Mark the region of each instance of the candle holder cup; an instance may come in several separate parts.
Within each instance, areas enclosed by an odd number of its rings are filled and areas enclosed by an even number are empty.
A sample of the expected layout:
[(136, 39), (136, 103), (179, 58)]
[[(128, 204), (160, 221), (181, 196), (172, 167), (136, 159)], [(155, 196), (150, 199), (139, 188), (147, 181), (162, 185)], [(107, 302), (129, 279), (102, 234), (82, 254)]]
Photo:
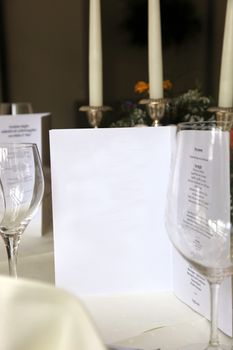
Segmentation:
[(89, 124), (90, 124), (90, 126), (94, 128), (98, 128), (101, 122), (103, 116), (103, 112), (111, 111), (112, 109), (111, 107), (107, 106), (81, 106), (79, 110), (83, 112), (86, 112)]
[(152, 120), (152, 126), (157, 127), (161, 125), (160, 122), (163, 117), (164, 117), (165, 113), (166, 107), (169, 101), (168, 99), (161, 98), (157, 99), (153, 99), (149, 98), (150, 99), (143, 99), (139, 101), (139, 104), (146, 105), (147, 111), (149, 115)]
[(215, 113), (216, 117), (216, 119), (224, 128), (224, 124), (229, 125), (230, 122), (233, 126), (233, 107), (211, 107), (207, 110), (210, 112)]

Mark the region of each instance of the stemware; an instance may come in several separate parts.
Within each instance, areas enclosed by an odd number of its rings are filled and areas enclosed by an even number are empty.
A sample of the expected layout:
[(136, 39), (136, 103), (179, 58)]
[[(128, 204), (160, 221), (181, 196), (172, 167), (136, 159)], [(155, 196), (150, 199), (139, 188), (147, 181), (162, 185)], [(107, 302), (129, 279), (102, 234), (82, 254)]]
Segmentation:
[(208, 346), (192, 345), (192, 349), (220, 349), (224, 348), (219, 343), (217, 319), (218, 321), (218, 310), (219, 288), (224, 278), (233, 274), (233, 265), (232, 256), (233, 252), (232, 237), (232, 173), (233, 152), (231, 146), (231, 137), (232, 123), (227, 121), (183, 123), (178, 125), (177, 132), (176, 149), (173, 156), (167, 202), (166, 219), (166, 225), (169, 237), (177, 251), (199, 272), (205, 276), (210, 285), (211, 305), (211, 321), (210, 338)]
[(4, 144), (0, 143), (0, 176), (4, 201), (0, 200), (0, 211), (2, 218), (0, 222), (0, 234), (5, 244), (8, 258), (9, 272), (11, 276), (17, 277), (17, 260), (18, 248), (22, 234), (36, 212), (42, 200), (44, 189), (44, 181), (41, 161), (36, 144), (24, 143), (9, 143)]
[(1, 104), (0, 102), (0, 115), (7, 115), (28, 114), (33, 113), (33, 111), (31, 103), (25, 102), (10, 103), (6, 103), (2, 102)]

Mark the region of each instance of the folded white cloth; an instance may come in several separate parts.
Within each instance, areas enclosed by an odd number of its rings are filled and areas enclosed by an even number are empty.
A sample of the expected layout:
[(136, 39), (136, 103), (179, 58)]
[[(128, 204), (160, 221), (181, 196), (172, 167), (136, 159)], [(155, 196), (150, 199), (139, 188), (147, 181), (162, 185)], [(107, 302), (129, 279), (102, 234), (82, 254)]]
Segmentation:
[(79, 300), (74, 296), (64, 291), (52, 286), (32, 281), (19, 279), (17, 280), (7, 277), (0, 276), (0, 349), (9, 350), (95, 350), (106, 350), (96, 329), (88, 314)]

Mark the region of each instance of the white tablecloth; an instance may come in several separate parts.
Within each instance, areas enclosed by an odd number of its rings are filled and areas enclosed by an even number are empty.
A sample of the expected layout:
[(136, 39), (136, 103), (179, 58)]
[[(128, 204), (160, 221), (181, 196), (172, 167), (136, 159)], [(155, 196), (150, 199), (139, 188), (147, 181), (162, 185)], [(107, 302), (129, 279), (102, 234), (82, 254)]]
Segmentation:
[[(93, 296), (83, 297), (82, 300), (89, 311), (105, 343), (151, 350), (159, 348), (163, 350), (168, 349), (174, 349), (194, 342), (205, 343), (208, 341), (209, 331), (209, 322), (181, 302), (171, 293), (153, 294), (144, 294), (105, 296)], [(42, 281), (47, 283), (54, 284), (54, 267), (53, 238), (51, 233), (39, 238), (37, 237), (23, 236), (19, 249), (18, 268), (19, 277), (27, 278)], [(3, 241), (0, 245), (0, 274), (8, 274), (6, 256)], [(232, 339), (220, 333), (221, 340), (225, 343), (232, 344)]]
[[(207, 343), (209, 335), (209, 322), (177, 299), (172, 293), (164, 293), (163, 294), (139, 295), (129, 295), (110, 297), (93, 297), (85, 298), (85, 302), (104, 339), (105, 343), (117, 344), (123, 346), (152, 350), (159, 348), (163, 350), (169, 349), (173, 350), (192, 343)], [(220, 338), (223, 343), (228, 344), (232, 344), (232, 339), (220, 332)]]
[[(53, 236), (51, 232), (41, 237), (35, 237), (28, 235), (23, 235), (19, 246), (18, 265), (18, 276), (23, 278), (39, 280), (40, 281), (52, 284), (54, 284), (54, 259), (53, 240)], [(0, 237), (0, 274), (8, 275), (8, 270), (7, 257), (5, 249), (4, 244)]]

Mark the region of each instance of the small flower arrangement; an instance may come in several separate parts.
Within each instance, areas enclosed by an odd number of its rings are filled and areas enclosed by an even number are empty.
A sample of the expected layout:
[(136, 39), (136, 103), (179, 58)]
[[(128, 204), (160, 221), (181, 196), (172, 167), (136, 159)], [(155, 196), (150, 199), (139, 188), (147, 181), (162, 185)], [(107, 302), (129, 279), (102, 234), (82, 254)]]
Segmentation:
[[(214, 118), (213, 114), (207, 109), (215, 104), (211, 97), (204, 96), (199, 89), (191, 89), (177, 97), (171, 99), (173, 86), (170, 80), (165, 80), (163, 83), (164, 93), (165, 97), (169, 99), (164, 117), (161, 121), (162, 125), (176, 124), (185, 121), (196, 121), (213, 120)], [(150, 126), (152, 122), (145, 107), (137, 102), (129, 101), (128, 100), (121, 103), (117, 119), (109, 126), (114, 127), (123, 127), (146, 126)], [(135, 93), (139, 94), (143, 98), (148, 97), (149, 88), (149, 84), (143, 81), (139, 81), (135, 84), (134, 89)]]

